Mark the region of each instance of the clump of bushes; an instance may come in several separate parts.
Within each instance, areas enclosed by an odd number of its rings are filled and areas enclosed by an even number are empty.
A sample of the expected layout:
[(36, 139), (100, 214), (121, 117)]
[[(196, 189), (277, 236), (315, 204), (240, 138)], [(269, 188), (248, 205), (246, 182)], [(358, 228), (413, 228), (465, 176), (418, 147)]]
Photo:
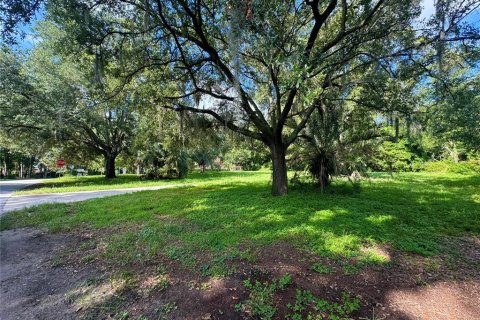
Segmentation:
[(381, 144), (373, 162), (373, 168), (380, 171), (395, 172), (408, 171), (412, 171), (412, 163), (415, 158), (415, 154), (409, 150), (409, 146), (406, 140), (402, 139), (397, 142), (389, 141), (385, 141)]
[(176, 169), (158, 168), (154, 169), (151, 169), (147, 170), (145, 174), (141, 177), (144, 179), (149, 180), (164, 180), (178, 178), (178, 173)]
[(424, 171), (429, 172), (434, 172), (453, 173), (469, 175), (472, 174), (480, 174), (480, 160), (471, 160), (455, 163), (451, 161), (447, 160), (440, 161), (435, 161), (427, 162), (424, 167)]

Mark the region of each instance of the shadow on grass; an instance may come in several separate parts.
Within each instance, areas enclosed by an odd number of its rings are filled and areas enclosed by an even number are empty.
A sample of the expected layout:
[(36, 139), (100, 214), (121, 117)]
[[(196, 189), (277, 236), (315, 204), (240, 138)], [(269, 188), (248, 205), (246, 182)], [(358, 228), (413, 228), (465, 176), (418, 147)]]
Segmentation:
[[(49, 228), (56, 230), (70, 229), (83, 225), (101, 228), (130, 223), (139, 223), (168, 238), (177, 237), (186, 245), (196, 248), (219, 250), (247, 241), (264, 244), (279, 240), (290, 240), (318, 253), (330, 255), (358, 256), (360, 247), (371, 242), (393, 244), (397, 249), (427, 255), (437, 253), (439, 237), (480, 232), (480, 202), (474, 198), (480, 191), (480, 177), (467, 177), (451, 181), (437, 178), (413, 181), (409, 179), (391, 181), (377, 181), (363, 184), (361, 193), (352, 192), (344, 185), (333, 186), (327, 193), (321, 194), (314, 188), (292, 189), (287, 197), (271, 197), (265, 182), (236, 182), (232, 184), (225, 182), (199, 187), (189, 187), (158, 191), (151, 191), (87, 201), (75, 204), (48, 205), (11, 214), (2, 219), (2, 230), (21, 224), (32, 225), (45, 223)], [(174, 218), (168, 221), (162, 220), (162, 215)], [(177, 227), (176, 231), (169, 230), (173, 226)]]
[[(160, 253), (185, 263), (186, 268), (198, 269), (200, 262), (194, 259), (199, 253), (216, 255), (235, 254), (241, 257), (246, 251), (284, 241), (321, 255), (336, 259), (355, 258), (367, 264), (385, 262), (374, 252), (364, 250), (379, 244), (393, 247), (387, 253), (393, 259), (398, 251), (414, 253), (434, 257), (443, 253), (442, 241), (445, 237), (480, 234), (480, 203), (477, 198), (480, 188), (480, 177), (434, 177), (408, 175), (391, 180), (384, 179), (363, 183), (361, 193), (351, 191), (349, 186), (338, 184), (322, 195), (314, 187), (293, 188), (287, 197), (270, 197), (266, 181), (246, 182), (224, 182), (196, 188), (189, 187), (172, 190), (150, 191), (65, 205), (45, 206), (8, 215), (2, 221), (3, 228), (26, 225), (44, 225), (53, 230), (70, 230), (84, 228), (88, 230), (118, 228), (114, 235), (104, 234), (107, 248), (105, 257), (117, 264), (124, 265), (148, 261)], [(386, 285), (379, 291), (377, 301), (384, 303), (393, 287), (388, 285), (387, 272), (374, 275)], [(410, 319), (410, 315), (398, 313), (397, 319)]]

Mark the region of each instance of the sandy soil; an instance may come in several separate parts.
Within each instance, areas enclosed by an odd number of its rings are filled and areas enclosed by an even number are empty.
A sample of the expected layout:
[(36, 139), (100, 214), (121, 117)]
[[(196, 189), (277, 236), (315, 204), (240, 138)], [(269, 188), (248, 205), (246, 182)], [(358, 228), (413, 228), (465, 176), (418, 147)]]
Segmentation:
[(68, 236), (55, 234), (45, 234), (41, 231), (30, 229), (20, 229), (0, 232), (0, 319), (4, 320), (17, 319), (76, 319), (75, 311), (64, 299), (65, 293), (88, 277), (93, 271), (88, 267), (78, 270), (66, 267), (54, 267), (54, 258), (78, 240)]

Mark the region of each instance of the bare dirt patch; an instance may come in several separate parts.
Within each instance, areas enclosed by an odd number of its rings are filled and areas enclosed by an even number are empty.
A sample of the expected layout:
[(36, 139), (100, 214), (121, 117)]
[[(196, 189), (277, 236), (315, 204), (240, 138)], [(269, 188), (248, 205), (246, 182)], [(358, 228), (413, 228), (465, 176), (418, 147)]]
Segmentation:
[[(106, 232), (77, 235), (47, 234), (30, 228), (1, 232), (1, 292), (0, 319), (136, 319), (141, 316), (150, 319), (245, 319), (246, 315), (236, 310), (235, 305), (246, 300), (249, 294), (243, 284), (244, 280), (270, 281), (288, 273), (292, 276), (293, 283), (274, 294), (275, 319), (284, 319), (291, 311), (286, 304), (295, 302), (296, 289), (307, 290), (320, 298), (334, 302), (339, 301), (343, 291), (361, 299), (361, 308), (350, 316), (355, 319), (454, 319), (475, 320), (480, 312), (480, 242), (474, 237), (445, 239), (445, 252), (456, 252), (427, 258), (400, 252), (389, 247), (374, 248), (389, 257), (390, 262), (384, 266), (374, 265), (357, 268), (355, 259), (328, 259), (294, 247), (284, 242), (258, 249), (255, 253), (257, 259), (252, 262), (237, 258), (229, 263), (235, 272), (223, 277), (204, 277), (198, 267), (186, 267), (179, 262), (161, 254), (146, 262), (126, 265), (108, 263), (99, 256), (101, 238)], [(211, 259), (211, 254), (198, 254), (199, 261)]]
[[(447, 239), (445, 244), (449, 250), (457, 252), (454, 259), (450, 256), (440, 256), (427, 258), (415, 255), (410, 255), (388, 248), (383, 249), (392, 259), (386, 266), (368, 266), (351, 272), (349, 266), (355, 265), (355, 260), (334, 260), (324, 258), (293, 248), (288, 244), (278, 244), (262, 251), (257, 267), (275, 277), (290, 272), (297, 287), (309, 291), (318, 296), (327, 300), (338, 299), (345, 290), (360, 298), (362, 307), (355, 315), (354, 319), (399, 319), (472, 320), (477, 319), (480, 312), (480, 262), (477, 258), (480, 253), (478, 238)], [(279, 311), (285, 314), (289, 311), (282, 306), (291, 301), (294, 293), (292, 288), (284, 293), (278, 306)], [(312, 265), (319, 262), (329, 267), (332, 272), (328, 274), (322, 274), (312, 270)]]
[(61, 255), (68, 248), (74, 247), (79, 240), (71, 236), (55, 234), (46, 234), (39, 230), (27, 229), (16, 229), (18, 230), (1, 231), (0, 236), (0, 316), (1, 320), (18, 319), (77, 319), (75, 310), (65, 301), (64, 296), (70, 289), (97, 271), (87, 266), (76, 268), (62, 266)]

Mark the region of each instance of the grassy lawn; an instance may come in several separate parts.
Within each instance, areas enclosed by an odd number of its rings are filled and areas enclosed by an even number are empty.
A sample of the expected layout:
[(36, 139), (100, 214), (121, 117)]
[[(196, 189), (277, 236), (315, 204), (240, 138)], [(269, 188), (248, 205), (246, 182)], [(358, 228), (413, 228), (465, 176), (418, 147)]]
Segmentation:
[[(270, 176), (268, 172), (250, 173), (222, 172), (203, 175), (197, 174), (181, 182), (205, 182), (197, 186), (158, 191), (149, 191), (64, 205), (46, 205), (13, 213), (2, 219), (1, 229), (6, 229), (15, 227), (40, 225), (54, 231), (74, 230), (80, 227), (95, 229), (118, 227), (125, 231), (114, 236), (109, 245), (124, 247), (118, 252), (124, 254), (127, 261), (139, 256), (135, 250), (140, 250), (144, 259), (160, 250), (170, 252), (177, 250), (182, 252), (209, 251), (216, 254), (238, 250), (239, 245), (255, 246), (285, 240), (320, 254), (330, 256), (358, 256), (368, 259), (376, 259), (375, 254), (364, 249), (377, 244), (390, 244), (401, 250), (427, 255), (438, 252), (441, 237), (480, 232), (480, 177), (455, 175), (409, 174), (398, 174), (393, 178), (380, 174), (362, 184), (360, 193), (345, 182), (338, 182), (324, 195), (313, 187), (293, 188), (287, 197), (270, 197), (268, 184)], [(105, 187), (108, 181), (97, 177), (67, 179), (57, 187), (46, 190), (73, 190)], [(129, 177), (121, 177), (134, 180), (117, 186), (149, 185), (156, 182), (138, 182)]]
[[(251, 173), (210, 173), (201, 176), (196, 174), (180, 182), (202, 182), (197, 185), (156, 191), (148, 191), (69, 204), (45, 205), (8, 214), (0, 220), (2, 230), (28, 226), (38, 226), (53, 232), (65, 232), (93, 233), (95, 250), (88, 253), (85, 259), (103, 261), (118, 268), (147, 265), (160, 255), (178, 262), (182, 267), (204, 276), (224, 277), (235, 273), (237, 260), (255, 262), (261, 249), (280, 243), (287, 243), (299, 249), (333, 261), (355, 261), (344, 269), (344, 273), (353, 272), (370, 265), (388, 266), (391, 254), (398, 251), (432, 257), (446, 253), (445, 239), (480, 235), (480, 177), (449, 174), (413, 173), (396, 174), (392, 177), (386, 174), (377, 174), (361, 184), (360, 190), (343, 181), (338, 181), (323, 194), (311, 186), (293, 187), (286, 197), (271, 197), (269, 190), (270, 173), (266, 172)], [(89, 190), (115, 185), (98, 177), (66, 179), (39, 190)], [(153, 185), (157, 182), (140, 182), (130, 177), (121, 177), (128, 182), (117, 186)], [(311, 268), (320, 273), (329, 273), (330, 267), (318, 263)], [(254, 284), (246, 284), (252, 289)]]
[(194, 172), (190, 173), (188, 177), (184, 179), (148, 180), (143, 180), (140, 176), (133, 174), (127, 174), (119, 175), (114, 179), (108, 179), (103, 176), (88, 176), (84, 177), (68, 176), (58, 178), (48, 179), (43, 182), (15, 192), (16, 195), (55, 193), (101, 190), (159, 186), (177, 184), (204, 183), (214, 180), (219, 181), (227, 181), (232, 177), (246, 176), (259, 173), (255, 172), (227, 172), (229, 171), (219, 172), (214, 171), (204, 173)]

